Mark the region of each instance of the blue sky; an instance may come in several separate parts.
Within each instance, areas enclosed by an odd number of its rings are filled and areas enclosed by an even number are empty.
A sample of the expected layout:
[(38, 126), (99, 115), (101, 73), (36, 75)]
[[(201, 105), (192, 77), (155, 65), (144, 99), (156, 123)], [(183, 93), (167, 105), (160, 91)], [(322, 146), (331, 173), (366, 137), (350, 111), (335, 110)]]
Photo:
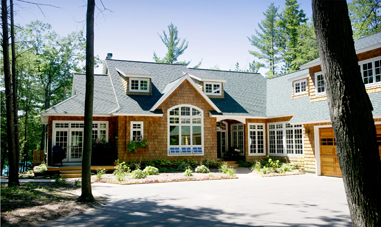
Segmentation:
[[(249, 64), (255, 58), (247, 52), (254, 49), (250, 44), (247, 37), (255, 33), (259, 23), (264, 19), (263, 14), (272, 1), (276, 6), (280, 6), (280, 10), (284, 9), (284, 0), (267, 1), (263, 0), (199, 0), (195, 1), (169, 0), (132, 1), (128, 0), (103, 0), (104, 5), (111, 11), (96, 12), (95, 25), (95, 54), (104, 59), (107, 53), (113, 53), (113, 59), (144, 61), (153, 62), (153, 52), (155, 51), (160, 58), (166, 54), (166, 48), (157, 34), (162, 34), (162, 30), (167, 31), (167, 27), (171, 22), (179, 29), (179, 38), (186, 38), (189, 43), (188, 49), (180, 56), (178, 60), (191, 60), (191, 67), (203, 59), (201, 68), (210, 68), (218, 65), (221, 70), (235, 69), (235, 63), (239, 62), (241, 69), (247, 69)], [(40, 0), (36, 2), (55, 5), (61, 8), (41, 6), (43, 13), (36, 6), (17, 1), (15, 23), (23, 25), (35, 20), (39, 20), (51, 24), (54, 30), (61, 35), (66, 35), (73, 31), (85, 30), (86, 0), (49, 0)], [(311, 1), (299, 0), (301, 7), (305, 12), (308, 18), (312, 17)], [(102, 8), (100, 0), (96, 0), (97, 7)]]

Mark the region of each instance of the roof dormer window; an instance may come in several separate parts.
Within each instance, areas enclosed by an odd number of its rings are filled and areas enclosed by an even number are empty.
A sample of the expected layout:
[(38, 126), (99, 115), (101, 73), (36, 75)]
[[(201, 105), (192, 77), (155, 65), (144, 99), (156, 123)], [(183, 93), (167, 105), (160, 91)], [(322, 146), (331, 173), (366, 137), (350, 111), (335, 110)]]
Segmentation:
[(307, 80), (305, 79), (300, 81), (294, 82), (294, 95), (298, 95), (307, 93)]
[(221, 89), (221, 83), (205, 83), (205, 90), (204, 88), (205, 94), (210, 95), (220, 95), (222, 94)]
[(130, 81), (129, 91), (132, 92), (149, 92), (149, 79), (139, 79), (131, 78)]

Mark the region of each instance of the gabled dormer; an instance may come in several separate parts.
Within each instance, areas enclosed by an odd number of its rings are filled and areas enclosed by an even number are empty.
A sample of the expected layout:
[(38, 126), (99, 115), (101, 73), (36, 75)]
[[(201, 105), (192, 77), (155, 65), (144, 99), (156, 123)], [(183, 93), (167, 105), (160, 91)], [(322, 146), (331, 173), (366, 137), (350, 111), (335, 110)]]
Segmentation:
[(208, 70), (202, 71), (199, 70), (197, 71), (188, 72), (188, 74), (192, 79), (205, 94), (210, 98), (224, 98), (224, 93), (223, 84), (227, 81), (225, 80), (220, 78), (214, 75), (213, 76), (213, 72), (209, 72)]
[(137, 68), (133, 69), (133, 71), (129, 70), (127, 70), (131, 73), (125, 73), (121, 70), (117, 68), (116, 69), (117, 71), (121, 77), (124, 88), (127, 95), (152, 95), (152, 78), (155, 77), (143, 69)]

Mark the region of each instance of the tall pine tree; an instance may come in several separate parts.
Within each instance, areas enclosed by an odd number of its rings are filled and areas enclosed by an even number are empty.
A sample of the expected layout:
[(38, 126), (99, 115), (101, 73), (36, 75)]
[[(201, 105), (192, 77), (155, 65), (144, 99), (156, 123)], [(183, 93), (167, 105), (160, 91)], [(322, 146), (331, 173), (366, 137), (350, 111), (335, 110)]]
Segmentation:
[(280, 18), (275, 25), (280, 29), (281, 35), (280, 34), (281, 39), (280, 46), (282, 57), (284, 62), (284, 66), (282, 68), (282, 73), (298, 70), (300, 66), (293, 61), (297, 59), (299, 48), (301, 48), (298, 43), (300, 37), (299, 32), (300, 26), (305, 23), (306, 23), (307, 19), (305, 14), (303, 10), (299, 8), (300, 4), (297, 3), (297, 0), (286, 0), (285, 5), (286, 6), (283, 12), (281, 13)]
[(276, 26), (278, 11), (279, 7), (276, 7), (272, 2), (264, 14), (266, 20), (262, 20), (258, 25), (261, 31), (256, 30), (256, 35), (252, 35), (252, 36), (248, 38), (251, 43), (251, 45), (259, 49), (259, 51), (253, 51), (249, 50), (249, 53), (260, 59), (266, 60), (268, 64), (267, 67), (269, 69), (268, 76), (271, 77), (277, 74), (276, 69), (276, 64), (280, 62), (281, 58), (279, 56), (279, 47), (278, 43), (279, 39), (278, 40), (279, 35)]
[(183, 64), (187, 65), (191, 62), (181, 61), (183, 62), (178, 62), (178, 58), (188, 47), (188, 42), (184, 38), (181, 42), (181, 40), (178, 36), (178, 30), (176, 26), (175, 26), (171, 23), (168, 27), (168, 35), (163, 29), (163, 36), (159, 35), (163, 43), (164, 43), (168, 50), (166, 56), (163, 58), (159, 58), (155, 52), (154, 52), (153, 56), (154, 55), (153, 59), (157, 62), (161, 63), (178, 64)]
[(352, 25), (354, 39), (357, 39), (363, 36), (369, 35), (377, 32), (381, 32), (381, 0), (352, 0), (349, 4), (349, 9), (350, 17)]

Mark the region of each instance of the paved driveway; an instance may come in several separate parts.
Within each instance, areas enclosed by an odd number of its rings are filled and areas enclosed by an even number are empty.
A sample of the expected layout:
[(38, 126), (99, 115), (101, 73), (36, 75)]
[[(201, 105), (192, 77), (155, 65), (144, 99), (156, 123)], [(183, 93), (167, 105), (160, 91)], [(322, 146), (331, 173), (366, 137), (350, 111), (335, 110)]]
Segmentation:
[(63, 218), (48, 224), (48, 226), (191, 226), (351, 226), (349, 211), (346, 200), (342, 179), (329, 177), (318, 177), (314, 175), (306, 175), (263, 178), (250, 174), (240, 174), (240, 179), (230, 180), (150, 184), (124, 186), (100, 183), (93, 183), (94, 190), (108, 197), (106, 205), (99, 209), (69, 217)]

